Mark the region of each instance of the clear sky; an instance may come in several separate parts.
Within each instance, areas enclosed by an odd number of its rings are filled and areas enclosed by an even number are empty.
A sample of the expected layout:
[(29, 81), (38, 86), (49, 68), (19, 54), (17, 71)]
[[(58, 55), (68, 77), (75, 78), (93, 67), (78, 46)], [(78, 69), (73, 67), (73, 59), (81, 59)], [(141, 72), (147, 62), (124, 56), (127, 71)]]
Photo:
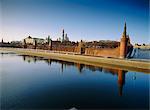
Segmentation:
[(127, 23), (127, 31), (130, 37), (132, 43), (149, 43), (149, 35), (148, 31), (149, 21), (149, 0), (0, 0), (0, 39), (4, 38), (4, 41), (21, 40), (27, 36), (45, 38), (49, 35), (54, 40), (61, 36), (62, 29), (64, 28), (66, 33), (67, 33), (70, 40), (78, 41), (82, 39), (83, 40), (91, 41), (92, 40), (119, 40), (122, 34), (125, 20)]

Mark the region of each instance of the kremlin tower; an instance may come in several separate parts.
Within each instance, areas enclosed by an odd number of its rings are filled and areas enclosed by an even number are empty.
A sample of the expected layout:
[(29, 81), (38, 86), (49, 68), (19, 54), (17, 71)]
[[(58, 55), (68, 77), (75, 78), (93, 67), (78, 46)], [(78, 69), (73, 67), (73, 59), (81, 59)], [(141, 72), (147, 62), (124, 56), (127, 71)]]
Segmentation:
[(63, 28), (62, 35), (62, 42), (64, 42), (64, 36), (65, 38), (64, 34), (64, 30)]
[(128, 36), (126, 31), (127, 27), (126, 26), (126, 21), (125, 23), (124, 30), (123, 34), (121, 38), (120, 45), (120, 58), (126, 58), (127, 52), (127, 45), (129, 44), (127, 44), (129, 40), (129, 36)]

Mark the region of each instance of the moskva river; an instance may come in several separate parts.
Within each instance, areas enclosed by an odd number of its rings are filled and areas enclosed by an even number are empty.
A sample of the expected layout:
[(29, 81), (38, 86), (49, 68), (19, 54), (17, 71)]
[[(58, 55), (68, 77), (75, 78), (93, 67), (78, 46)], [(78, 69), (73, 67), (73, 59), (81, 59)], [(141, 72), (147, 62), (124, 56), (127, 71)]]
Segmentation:
[(8, 109), (15, 110), (22, 109), (20, 110), (29, 109), (47, 110), (60, 109), (69, 109), (73, 108), (80, 109), (138, 109), (149, 109), (149, 81), (150, 75), (147, 73), (135, 71), (131, 71), (123, 70), (119, 68), (115, 69), (111, 67), (99, 67), (87, 65), (79, 63), (69, 62), (51, 59), (46, 59), (39, 57), (23, 56), (8, 52), (1, 52), (0, 55), (0, 101), (2, 110), (6, 110)]

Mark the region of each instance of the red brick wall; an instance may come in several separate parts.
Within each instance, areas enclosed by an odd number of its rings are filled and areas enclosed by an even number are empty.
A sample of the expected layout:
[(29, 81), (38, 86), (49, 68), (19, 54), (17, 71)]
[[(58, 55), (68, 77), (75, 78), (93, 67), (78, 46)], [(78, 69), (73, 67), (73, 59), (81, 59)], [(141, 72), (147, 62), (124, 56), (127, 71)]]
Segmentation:
[[(120, 52), (120, 47), (116, 47), (118, 48), (105, 48), (101, 49), (91, 48), (85, 48), (85, 55), (95, 56), (110, 57), (115, 58), (119, 58)], [(63, 46), (65, 47), (62, 46), (60, 47), (52, 47), (52, 50), (59, 51), (73, 52), (80, 53), (80, 48), (76, 46), (72, 47), (71, 46), (67, 47)]]
[(74, 52), (74, 47), (52, 47), (52, 50), (61, 51)]
[(118, 48), (105, 48), (101, 49), (87, 48), (85, 50), (85, 55), (97, 56), (106, 57), (119, 58), (120, 54), (120, 47), (116, 47)]
[(74, 50), (74, 52), (79, 53), (80, 53), (80, 49), (77, 45)]
[(79, 48), (76, 46), (66, 46), (68, 47), (62, 46), (58, 46), (56, 47), (52, 47), (52, 50), (59, 51), (73, 52), (77, 52), (75, 53), (79, 52)]

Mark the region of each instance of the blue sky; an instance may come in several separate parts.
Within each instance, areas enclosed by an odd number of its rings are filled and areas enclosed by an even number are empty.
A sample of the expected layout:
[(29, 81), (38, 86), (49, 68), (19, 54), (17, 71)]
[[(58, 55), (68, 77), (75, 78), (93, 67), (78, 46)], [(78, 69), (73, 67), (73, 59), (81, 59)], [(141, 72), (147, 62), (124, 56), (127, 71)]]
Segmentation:
[(0, 31), (0, 40), (2, 38), (6, 41), (17, 40), (21, 40), (29, 35), (35, 37), (46, 38), (49, 34), (54, 40), (61, 36), (61, 32), (64, 27), (66, 33), (67, 33), (70, 40), (78, 41), (82, 39), (87, 41), (96, 40), (117, 40), (119, 41), (122, 34), (125, 20), (127, 23), (127, 31), (130, 37), (132, 43), (149, 43), (148, 23), (149, 25), (149, 0), (0, 0), (0, 26), (1, 24)]

